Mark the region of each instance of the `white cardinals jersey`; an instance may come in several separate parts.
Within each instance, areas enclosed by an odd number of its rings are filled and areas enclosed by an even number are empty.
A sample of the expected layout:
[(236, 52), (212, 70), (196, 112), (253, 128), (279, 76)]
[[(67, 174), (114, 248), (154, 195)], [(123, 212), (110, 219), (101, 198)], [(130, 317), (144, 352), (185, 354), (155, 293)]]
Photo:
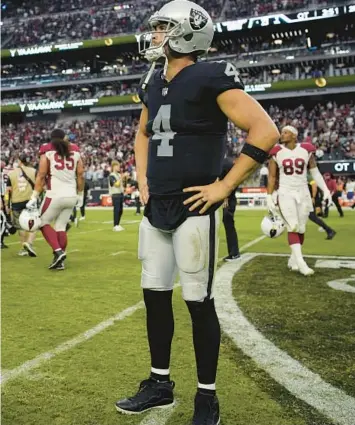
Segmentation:
[(290, 190), (295, 189), (308, 188), (307, 171), (308, 173), (308, 164), (312, 153), (315, 152), (315, 146), (309, 143), (302, 143), (296, 145), (295, 149), (291, 150), (282, 145), (276, 145), (270, 152), (270, 154), (277, 164), (279, 169), (279, 188), (290, 189)]
[(70, 158), (62, 158), (56, 151), (54, 147), (50, 142), (41, 146), (40, 151), (40, 155), (45, 155), (49, 164), (49, 172), (46, 179), (46, 185), (47, 187), (46, 196), (51, 198), (66, 197), (75, 197), (77, 194), (77, 186), (76, 171), (78, 162), (80, 158), (80, 153), (77, 145), (70, 143)]

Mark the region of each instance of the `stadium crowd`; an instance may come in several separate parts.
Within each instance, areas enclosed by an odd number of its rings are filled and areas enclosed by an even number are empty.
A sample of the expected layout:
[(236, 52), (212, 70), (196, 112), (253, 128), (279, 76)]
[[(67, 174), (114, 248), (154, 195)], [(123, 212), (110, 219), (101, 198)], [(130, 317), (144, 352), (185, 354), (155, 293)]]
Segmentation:
[[(76, 120), (62, 121), (60, 124), (66, 131), (70, 140), (79, 145), (84, 156), (87, 169), (87, 180), (97, 187), (101, 185), (113, 159), (121, 160), (123, 171), (130, 173), (134, 172), (134, 136), (138, 122), (135, 118), (124, 116), (118, 117), (95, 117), (91, 120)], [(291, 124), (299, 129), (299, 140), (313, 143), (317, 148), (316, 155), (318, 159), (339, 159), (344, 158), (355, 159), (355, 130), (354, 126), (355, 112), (355, 107), (353, 103), (339, 105), (330, 101), (325, 104), (319, 104), (308, 111), (302, 104), (295, 109), (282, 109), (276, 106), (271, 106), (266, 109), (276, 124), (280, 128), (287, 124)], [(26, 153), (33, 164), (37, 164), (39, 146), (48, 140), (50, 131), (59, 124), (52, 121), (34, 121), (15, 124), (11, 124), (2, 127), (2, 148), (1, 159), (11, 168), (16, 161), (20, 153)], [(228, 134), (228, 155), (238, 155), (245, 141), (245, 134), (230, 123)]]
[[(2, 9), (4, 19), (1, 31), (2, 39), (2, 48), (10, 48), (69, 41), (83, 40), (130, 33), (139, 32), (143, 30), (147, 18), (165, 2), (161, 1), (155, 2), (151, 0), (146, 0), (116, 4), (111, 0), (91, 0), (85, 3), (81, 0), (51, 2), (48, 0), (42, 1), (24, 2), (20, 5), (8, 1)], [(202, 0), (198, 3), (209, 12), (214, 21), (222, 19), (234, 19), (247, 16), (258, 16), (270, 13), (326, 6), (328, 2), (321, 0), (224, 0)]]
[[(84, 9), (75, 9), (70, 13), (63, 13), (57, 14), (55, 2), (46, 10), (42, 3), (28, 8), (18, 9), (19, 13), (15, 14), (16, 18), (4, 20), (1, 31), (2, 39), (2, 48), (24, 47), (34, 45), (79, 40), (84, 40), (137, 32), (142, 32), (147, 18), (165, 2), (140, 1), (142, 2), (129, 2), (120, 6), (111, 3), (111, 7), (90, 7), (86, 4)], [(199, 3), (208, 10), (214, 20), (219, 17), (223, 2), (219, 0), (204, 0)], [(21, 24), (18, 23), (22, 12)], [(64, 9), (64, 5), (60, 4), (60, 8)], [(69, 3), (66, 11), (71, 8)], [(76, 4), (82, 3), (75, 0)], [(41, 12), (46, 12), (42, 16)]]
[(61, 89), (48, 89), (44, 90), (36, 89), (36, 91), (10, 92), (6, 92), (2, 93), (1, 104), (4, 105), (20, 103), (46, 101), (80, 100), (96, 98), (100, 98), (104, 96), (111, 96), (131, 94), (137, 92), (139, 82), (133, 83), (130, 81), (120, 82), (103, 83), (97, 83), (84, 86), (82, 85), (75, 85), (59, 88)]
[(236, 19), (236, 17), (258, 16), (287, 11), (291, 12), (295, 10), (303, 9), (311, 7), (319, 8), (324, 7), (329, 7), (330, 3), (335, 5), (336, 1), (331, 2), (324, 0), (275, 0), (271, 1), (267, 0), (253, 0), (247, 1), (233, 0), (229, 0), (228, 8), (226, 8), (225, 17), (227, 19)]

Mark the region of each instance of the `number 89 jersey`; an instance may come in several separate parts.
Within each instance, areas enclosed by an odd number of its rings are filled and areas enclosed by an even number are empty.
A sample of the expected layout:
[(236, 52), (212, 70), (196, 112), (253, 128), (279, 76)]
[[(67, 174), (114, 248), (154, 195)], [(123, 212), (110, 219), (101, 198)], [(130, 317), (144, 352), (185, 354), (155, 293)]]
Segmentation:
[(148, 115), (147, 132), (150, 137), (149, 141), (148, 164), (147, 175), (150, 195), (170, 195), (181, 194), (183, 188), (193, 185), (201, 185), (213, 183), (221, 174), (225, 149), (227, 126), (227, 118), (220, 109), (217, 102), (217, 97), (225, 91), (232, 89), (243, 89), (237, 70), (232, 64), (224, 62), (198, 62), (184, 68), (169, 82), (165, 80), (162, 70), (155, 71), (151, 78), (145, 91), (140, 90), (139, 97), (148, 109)]
[(289, 189), (298, 189), (305, 188), (308, 192), (308, 184), (307, 175), (308, 165), (311, 154), (315, 151), (315, 147), (309, 143), (303, 143), (295, 145), (297, 146), (292, 150), (287, 148), (283, 145), (275, 145), (270, 152), (270, 154), (278, 165), (279, 171), (279, 188)]
[(70, 154), (69, 158), (62, 158), (56, 151), (54, 147), (50, 142), (41, 146), (40, 151), (40, 155), (45, 155), (48, 161), (49, 169), (46, 179), (46, 185), (47, 187), (46, 196), (55, 198), (56, 197), (75, 197), (77, 194), (77, 188), (76, 171), (78, 162), (80, 158), (80, 153), (77, 145), (70, 143), (69, 146)]

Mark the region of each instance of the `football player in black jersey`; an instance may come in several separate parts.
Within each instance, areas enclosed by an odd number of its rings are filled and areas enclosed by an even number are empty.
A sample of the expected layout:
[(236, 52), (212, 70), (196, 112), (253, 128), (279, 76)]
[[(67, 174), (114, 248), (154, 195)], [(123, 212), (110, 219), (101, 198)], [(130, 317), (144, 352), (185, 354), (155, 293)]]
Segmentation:
[[(136, 395), (116, 402), (117, 410), (126, 413), (141, 413), (155, 407), (166, 407), (174, 403), (173, 389), (175, 384), (170, 379), (170, 352), (174, 329), (172, 294), (176, 273), (179, 273), (183, 296), (191, 316), (198, 382), (192, 425), (216, 425), (220, 423), (219, 407), (215, 384), (220, 341), (220, 328), (214, 305), (214, 274), (217, 258), (219, 216), (217, 209), (230, 194), (259, 164), (264, 162), (279, 136), (276, 126), (258, 103), (245, 93), (237, 71), (233, 64), (225, 62), (199, 62), (197, 58), (208, 51), (214, 35), (213, 23), (207, 12), (197, 4), (184, 0), (174, 0), (164, 6), (149, 19), (151, 31), (139, 37), (140, 51), (153, 65), (142, 81), (139, 95), (143, 105), (135, 145), (136, 166), (139, 189), (145, 209), (139, 232), (139, 257), (142, 262), (142, 285), (147, 314), (147, 329), (151, 358), (150, 377), (142, 382)], [(238, 160), (222, 180), (218, 180), (222, 170), (222, 162), (225, 155), (228, 118), (250, 134)], [(164, 69), (154, 70), (156, 61), (161, 58), (165, 59)]]

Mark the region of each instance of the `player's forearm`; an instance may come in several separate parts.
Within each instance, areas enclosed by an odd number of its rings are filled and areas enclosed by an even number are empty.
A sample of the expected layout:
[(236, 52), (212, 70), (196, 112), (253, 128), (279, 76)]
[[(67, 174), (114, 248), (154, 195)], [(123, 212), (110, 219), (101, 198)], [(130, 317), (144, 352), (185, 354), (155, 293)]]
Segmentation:
[[(269, 152), (271, 149), (277, 142), (280, 136), (276, 127), (270, 119), (266, 120), (265, 119), (260, 123), (256, 123), (250, 128), (247, 140), (248, 144), (256, 147), (265, 152)], [(224, 177), (224, 182), (227, 184), (231, 191), (241, 184), (260, 164), (255, 160), (249, 156), (242, 153), (236, 161), (231, 171)]]
[(135, 145), (135, 157), (136, 165), (137, 179), (138, 181), (145, 178), (147, 173), (148, 150), (149, 139), (143, 132), (139, 130), (136, 136)]
[(231, 192), (245, 180), (246, 180), (251, 173), (260, 165), (250, 157), (242, 153), (235, 162), (232, 168), (225, 177), (223, 181)]

